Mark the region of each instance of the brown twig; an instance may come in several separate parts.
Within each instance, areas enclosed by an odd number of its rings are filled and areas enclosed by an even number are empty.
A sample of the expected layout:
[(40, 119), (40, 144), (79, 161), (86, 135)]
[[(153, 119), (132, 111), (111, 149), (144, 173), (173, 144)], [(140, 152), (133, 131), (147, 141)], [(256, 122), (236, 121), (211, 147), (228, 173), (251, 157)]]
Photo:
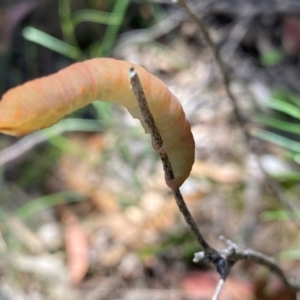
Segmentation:
[[(225, 65), (205, 25), (200, 18), (197, 17), (187, 4), (185, 0), (172, 0), (184, 9), (190, 17), (198, 26), (213, 54), (215, 60), (220, 70), (225, 88), (229, 99), (232, 105), (235, 117), (244, 135), (249, 150), (252, 151), (252, 138), (246, 126), (246, 123), (239, 108), (237, 99), (232, 91), (230, 84), (230, 78)], [(293, 289), (300, 290), (300, 286), (291, 280), (288, 280), (281, 268), (274, 259), (253, 250), (247, 249), (242, 249), (230, 241), (222, 239), (226, 241), (228, 247), (224, 249), (218, 250), (218, 252), (225, 260), (225, 272), (229, 272), (232, 266), (239, 260), (245, 259), (250, 260), (266, 267), (275, 274), (288, 286)], [(257, 159), (260, 168), (264, 176), (266, 186), (268, 187), (270, 191), (281, 203), (285, 207), (289, 209), (291, 213), (293, 213), (290, 205), (284, 198), (278, 186), (268, 175), (261, 164), (260, 160)], [(194, 262), (205, 261), (204, 254), (201, 252), (195, 255)], [(213, 299), (217, 299), (223, 284), (220, 280)], [(297, 221), (297, 217), (293, 219)]]
[(235, 117), (243, 131), (244, 134), (247, 140), (249, 140), (250, 136), (246, 128), (246, 124), (245, 120), (240, 112), (237, 102), (238, 102), (230, 86), (230, 80), (227, 70), (226, 72), (226, 67), (220, 55), (218, 50), (213, 41), (205, 25), (200, 18), (198, 18), (196, 14), (189, 8), (185, 0), (172, 0), (184, 9), (192, 20), (197, 24), (204, 38), (212, 52), (215, 60), (219, 68), (221, 73), (224, 86), (228, 95), (228, 97), (231, 102), (234, 112)]
[[(225, 248), (217, 251), (224, 257), (226, 261), (230, 262), (231, 266), (240, 260), (246, 260), (251, 261), (264, 266), (279, 277), (284, 284), (291, 288), (295, 290), (300, 290), (300, 284), (297, 284), (294, 280), (288, 279), (281, 268), (277, 263), (275, 259), (265, 255), (261, 253), (248, 248), (242, 248), (238, 246), (230, 240), (222, 236), (219, 238), (228, 246)], [(196, 253), (193, 262), (198, 263), (203, 261), (203, 252), (198, 252), (200, 253)]]
[[(178, 207), (184, 218), (187, 223), (194, 234), (198, 242), (204, 251), (204, 260), (207, 262), (212, 262), (215, 266), (217, 270), (221, 277), (225, 279), (227, 273), (224, 272), (222, 267), (225, 262), (223, 258), (219, 255), (218, 251), (211, 247), (202, 235), (186, 205), (182, 195), (179, 189), (172, 191)], [(149, 129), (154, 142), (157, 149), (161, 148), (163, 144), (162, 139), (157, 127), (156, 127), (154, 119), (149, 109), (145, 95), (140, 83), (138, 76), (134, 68), (130, 68), (129, 73), (130, 80), (132, 89), (138, 102), (143, 118)], [(166, 179), (170, 180), (174, 179), (174, 175), (172, 167), (170, 162), (166, 153), (159, 153), (164, 169)]]

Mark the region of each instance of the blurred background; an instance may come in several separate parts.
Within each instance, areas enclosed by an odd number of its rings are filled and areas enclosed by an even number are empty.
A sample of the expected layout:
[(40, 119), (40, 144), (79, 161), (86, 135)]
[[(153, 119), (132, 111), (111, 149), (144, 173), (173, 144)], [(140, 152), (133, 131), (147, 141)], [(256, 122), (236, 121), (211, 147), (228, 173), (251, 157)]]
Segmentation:
[[(218, 238), (222, 234), (242, 246), (249, 247), (276, 258), (289, 276), (299, 280), (300, 260), (299, 212), (300, 170), (300, 81), (299, 74), (300, 26), (300, 0), (216, 0), (188, 1), (193, 10), (205, 23), (228, 69), (232, 87), (252, 138), (255, 156), (245, 142), (243, 134), (236, 121), (217, 66), (197, 27), (180, 8), (168, 0), (0, 0), (0, 94), (31, 79), (51, 74), (77, 61), (95, 57), (113, 57), (139, 64), (163, 80), (180, 100), (191, 123), (196, 143), (196, 161), (190, 177), (182, 187), (183, 195), (203, 234), (214, 247), (224, 247)], [(108, 299), (203, 300), (211, 298), (218, 279), (216, 272), (205, 265), (192, 264), (193, 253), (201, 250), (184, 222), (166, 185), (160, 162), (140, 124), (122, 108), (105, 102), (94, 102), (48, 129), (19, 138), (0, 135), (1, 188), (0, 193), (0, 300)], [(230, 273), (220, 299), (257, 299), (262, 300), (297, 299), (296, 293), (283, 286), (277, 278), (264, 268), (249, 262), (239, 262)], [(256, 159), (257, 155), (262, 166), (276, 184), (277, 196), (269, 191)]]

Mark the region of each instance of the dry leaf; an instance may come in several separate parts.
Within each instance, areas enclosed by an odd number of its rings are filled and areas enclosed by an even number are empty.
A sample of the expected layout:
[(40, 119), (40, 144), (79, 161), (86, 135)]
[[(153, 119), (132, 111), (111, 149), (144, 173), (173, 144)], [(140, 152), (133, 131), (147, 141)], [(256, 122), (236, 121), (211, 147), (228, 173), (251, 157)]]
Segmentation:
[(74, 285), (80, 283), (86, 274), (89, 265), (88, 256), (88, 244), (87, 239), (81, 227), (80, 226), (76, 216), (63, 204), (60, 209), (62, 220), (65, 225), (65, 229), (64, 233), (65, 237), (65, 245), (68, 263), (68, 269), (71, 283)]
[(204, 177), (206, 177), (219, 183), (222, 183), (229, 184), (242, 182), (244, 179), (244, 175), (241, 169), (236, 166), (229, 164), (222, 165), (218, 165), (210, 163), (195, 161), (191, 174), (195, 176)]

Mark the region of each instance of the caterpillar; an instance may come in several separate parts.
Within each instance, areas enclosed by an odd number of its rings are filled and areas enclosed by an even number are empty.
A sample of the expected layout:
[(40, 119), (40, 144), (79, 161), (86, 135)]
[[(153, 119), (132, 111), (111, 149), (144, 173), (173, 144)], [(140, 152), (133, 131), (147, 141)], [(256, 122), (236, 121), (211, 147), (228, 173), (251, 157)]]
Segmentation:
[(167, 181), (168, 186), (174, 189), (179, 188), (189, 175), (194, 161), (194, 153), (195, 145), (190, 124), (187, 119), (180, 103), (161, 80), (147, 71), (142, 67), (125, 61), (108, 58), (96, 58), (73, 64), (54, 74), (27, 82), (9, 90), (4, 94), (0, 103), (0, 132), (5, 134), (18, 136), (51, 126), (67, 115), (87, 105), (95, 100), (104, 101), (110, 101), (127, 108), (133, 117), (140, 120), (147, 134), (148, 131), (144, 123), (135, 97), (130, 87), (128, 71), (132, 65), (137, 72), (146, 96), (149, 108), (154, 118), (157, 127), (162, 137), (163, 145), (158, 151), (167, 153), (174, 171), (174, 180)]

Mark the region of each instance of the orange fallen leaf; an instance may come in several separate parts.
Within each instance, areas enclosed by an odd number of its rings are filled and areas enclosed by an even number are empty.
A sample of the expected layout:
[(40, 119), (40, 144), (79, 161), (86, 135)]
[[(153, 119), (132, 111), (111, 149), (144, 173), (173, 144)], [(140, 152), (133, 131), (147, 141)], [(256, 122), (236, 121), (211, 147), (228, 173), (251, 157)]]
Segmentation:
[(80, 283), (86, 274), (89, 265), (88, 256), (88, 244), (87, 239), (82, 229), (79, 224), (77, 217), (68, 209), (66, 205), (62, 205), (60, 208), (62, 222), (65, 224), (64, 236), (65, 238), (65, 246), (68, 264), (68, 268), (70, 280), (73, 285)]

